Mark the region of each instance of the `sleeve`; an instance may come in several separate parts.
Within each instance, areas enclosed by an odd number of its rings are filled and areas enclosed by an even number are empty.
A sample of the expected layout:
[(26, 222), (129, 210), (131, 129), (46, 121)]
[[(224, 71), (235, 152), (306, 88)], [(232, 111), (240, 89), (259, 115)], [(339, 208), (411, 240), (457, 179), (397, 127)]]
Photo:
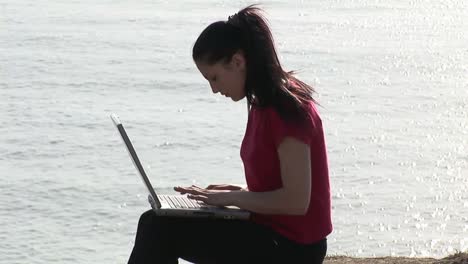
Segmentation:
[(313, 131), (311, 124), (307, 123), (303, 124), (299, 124), (292, 122), (288, 122), (282, 119), (278, 112), (272, 108), (269, 108), (267, 112), (269, 128), (269, 132), (272, 139), (274, 143), (276, 148), (277, 148), (286, 137), (291, 137), (296, 139), (309, 145), (311, 144), (312, 135)]

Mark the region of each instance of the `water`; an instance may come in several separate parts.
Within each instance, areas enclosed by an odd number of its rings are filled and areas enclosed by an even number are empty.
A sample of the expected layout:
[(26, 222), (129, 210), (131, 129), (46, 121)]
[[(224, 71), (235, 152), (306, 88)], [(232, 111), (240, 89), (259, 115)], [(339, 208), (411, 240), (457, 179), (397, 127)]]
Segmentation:
[[(20, 1), (0, 1), (0, 134), (0, 247), (1, 263), (124, 263), (130, 253), (139, 215), (148, 208), (145, 190), (108, 116), (112, 111), (120, 115), (152, 180), (160, 192), (171, 192), (173, 185), (243, 182), (243, 167), (238, 153), (246, 122), (245, 102), (233, 103), (213, 94), (192, 63), (190, 53), (194, 41), (203, 28), (213, 21), (226, 18), (248, 3), (244, 1)], [(264, 1), (284, 68), (299, 70), (299, 76), (316, 87), (327, 138), (333, 194), (334, 233), (329, 237), (329, 253), (359, 256), (441, 256), (468, 248), (468, 77), (468, 1), (407, 1)]]

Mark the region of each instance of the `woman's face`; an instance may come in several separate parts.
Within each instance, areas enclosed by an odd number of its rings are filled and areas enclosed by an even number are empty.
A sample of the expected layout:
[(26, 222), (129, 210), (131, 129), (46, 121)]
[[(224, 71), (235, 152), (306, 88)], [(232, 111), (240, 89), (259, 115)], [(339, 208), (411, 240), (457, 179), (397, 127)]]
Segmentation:
[(201, 62), (196, 62), (197, 67), (201, 73), (208, 81), (212, 89), (213, 93), (220, 93), (225, 96), (230, 98), (234, 101), (239, 101), (245, 97), (245, 86), (246, 74), (245, 59), (242, 53), (239, 52), (234, 54), (229, 62), (225, 63), (221, 61), (211, 65)]

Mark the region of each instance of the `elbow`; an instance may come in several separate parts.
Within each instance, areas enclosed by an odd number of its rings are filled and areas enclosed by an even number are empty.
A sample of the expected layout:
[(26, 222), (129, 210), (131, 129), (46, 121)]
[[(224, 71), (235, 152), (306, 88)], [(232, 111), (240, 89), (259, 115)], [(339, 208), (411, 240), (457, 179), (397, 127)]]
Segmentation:
[(308, 208), (304, 207), (300, 207), (294, 206), (296, 207), (290, 207), (285, 209), (284, 212), (287, 215), (302, 216), (307, 214)]
[(299, 213), (299, 215), (306, 215), (309, 210), (309, 201), (307, 201), (308, 202), (304, 205), (306, 206), (301, 207)]
[(285, 210), (285, 213), (289, 215), (301, 216), (306, 215), (309, 209), (310, 202), (310, 198), (309, 197), (305, 197), (301, 199), (298, 199), (294, 202), (289, 204)]
[(292, 195), (294, 202), (293, 204), (295, 205), (291, 213), (297, 216), (301, 216), (306, 215), (309, 210), (310, 203), (311, 197), (311, 193), (310, 188), (304, 188), (296, 190)]
[(299, 206), (292, 211), (294, 212), (291, 212), (293, 215), (302, 216), (307, 214), (309, 207), (309, 203), (307, 202), (308, 203), (302, 206)]

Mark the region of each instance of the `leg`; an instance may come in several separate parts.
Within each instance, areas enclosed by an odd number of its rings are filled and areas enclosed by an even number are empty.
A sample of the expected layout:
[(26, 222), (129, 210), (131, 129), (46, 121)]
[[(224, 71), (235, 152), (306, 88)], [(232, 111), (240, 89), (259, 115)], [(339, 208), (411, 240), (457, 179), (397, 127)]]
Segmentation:
[(170, 234), (171, 228), (166, 218), (158, 217), (151, 209), (142, 214), (139, 221), (135, 240), (135, 244), (129, 259), (128, 263), (131, 264), (158, 263), (166, 263), (170, 264), (174, 263), (178, 263), (178, 257), (174, 253), (171, 247), (171, 239)]
[(203, 263), (259, 263), (253, 259), (259, 258), (264, 260), (273, 251), (276, 244), (270, 231), (266, 228), (247, 221), (198, 218), (182, 218), (158, 216), (150, 210), (141, 215), (139, 222), (134, 247), (128, 262), (130, 264), (155, 263), (177, 263), (178, 258), (180, 257), (192, 262)]
[(140, 218), (134, 247), (128, 263), (132, 264), (153, 263), (176, 263), (179, 257), (195, 263), (306, 263), (321, 264), (326, 253), (326, 239), (312, 245), (303, 245), (295, 243), (279, 235), (268, 228), (249, 221), (196, 218), (182, 218), (158, 216), (151, 210), (144, 213)]
[(278, 258), (279, 261), (277, 263), (317, 264), (322, 264), (324, 260), (326, 254), (327, 248), (327, 242), (326, 238), (314, 243), (310, 244), (300, 244), (279, 235), (278, 240), (278, 244), (280, 255)]
[(313, 263), (322, 264), (325, 258), (327, 250), (327, 240), (326, 238), (312, 246), (311, 247), (309, 250), (310, 254), (309, 257), (311, 260), (312, 261), (308, 263)]
[(249, 221), (213, 219), (194, 219), (185, 223), (178, 233), (180, 238), (178, 242), (180, 251), (179, 256), (184, 259), (196, 263), (274, 263), (275, 250), (277, 246), (273, 233), (267, 228)]
[(315, 243), (307, 244), (300, 244), (290, 240), (267, 228), (251, 222), (245, 221), (222, 221), (210, 223), (211, 227), (209, 234), (205, 234), (205, 239), (199, 239), (198, 243), (193, 241), (194, 245), (204, 245), (196, 251), (199, 255), (195, 254), (191, 255), (203, 258), (183, 258), (189, 261), (196, 263), (269, 263), (273, 264), (277, 263), (316, 264), (322, 264), (326, 255), (327, 247), (327, 242), (326, 238)]

